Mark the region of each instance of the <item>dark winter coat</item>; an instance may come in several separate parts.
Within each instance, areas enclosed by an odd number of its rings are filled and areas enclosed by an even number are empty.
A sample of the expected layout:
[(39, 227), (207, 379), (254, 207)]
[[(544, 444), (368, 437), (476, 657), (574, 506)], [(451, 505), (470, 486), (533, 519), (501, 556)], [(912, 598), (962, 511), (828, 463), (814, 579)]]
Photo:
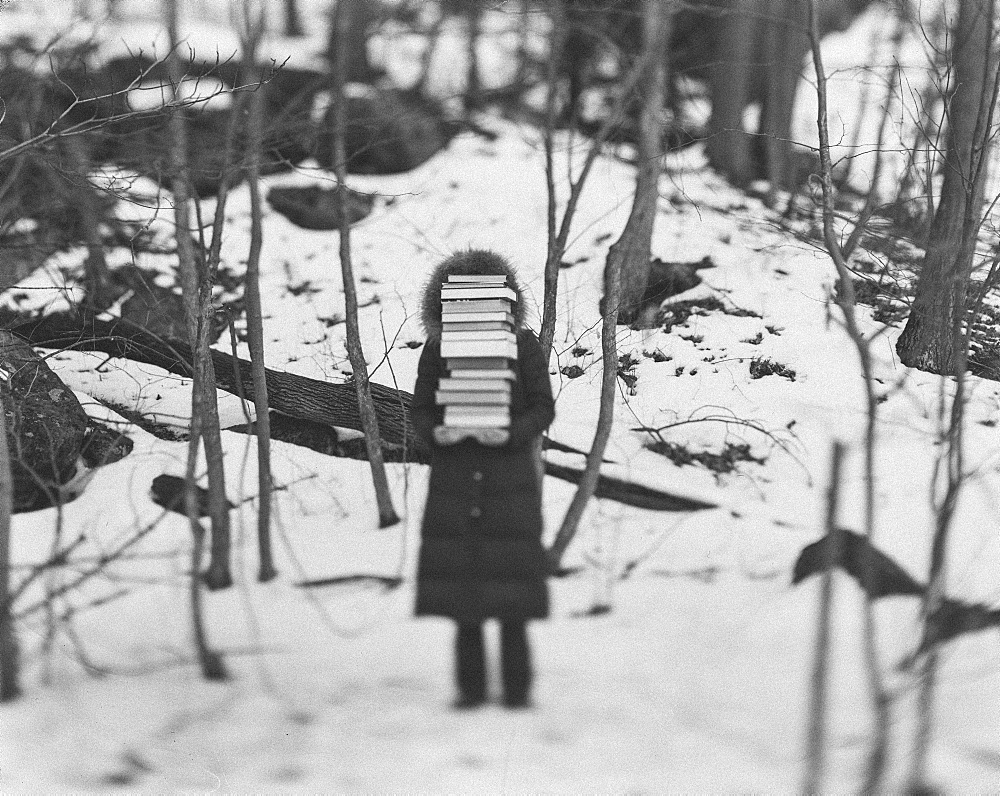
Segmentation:
[[(554, 419), (554, 405), (546, 359), (534, 334), (524, 327), (523, 296), (510, 263), (490, 252), (469, 251), (453, 255), (436, 268), (425, 289), (422, 318), (428, 337), (421, 355), (412, 406), (414, 428), (419, 439), (431, 450), (431, 476), (422, 527), (422, 541), (418, 564), (416, 614), (443, 616), (474, 623), (490, 617), (505, 619), (541, 618), (548, 615), (547, 567), (542, 542), (541, 492), (535, 457), (535, 442)], [(447, 273), (505, 273), (518, 295), (515, 316), (518, 356), (514, 368), (516, 379), (512, 386), (510, 440), (503, 446), (492, 448), (467, 439), (455, 445), (439, 446), (433, 440), (433, 429), (443, 421), (443, 409), (434, 403), (438, 380), (447, 373), (440, 352), (441, 315), (439, 286)]]

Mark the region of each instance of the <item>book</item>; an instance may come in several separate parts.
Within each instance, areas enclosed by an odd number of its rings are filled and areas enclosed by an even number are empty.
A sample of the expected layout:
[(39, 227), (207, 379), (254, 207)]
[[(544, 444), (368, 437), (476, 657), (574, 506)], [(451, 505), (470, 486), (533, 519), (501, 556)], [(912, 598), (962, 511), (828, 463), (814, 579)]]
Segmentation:
[(494, 331), (455, 331), (445, 328), (442, 333), (441, 338), (443, 342), (466, 341), (492, 341), (498, 343), (516, 343), (516, 337), (514, 333), (502, 330)]
[(506, 299), (455, 300), (442, 298), (442, 315), (446, 317), (450, 314), (458, 312), (467, 313), (488, 311), (493, 312), (510, 312), (511, 302)]
[(446, 413), (449, 412), (454, 416), (467, 416), (471, 415), (494, 416), (509, 416), (509, 406), (505, 404), (499, 404), (497, 405), (477, 405), (456, 406), (446, 407)]
[(450, 427), (459, 428), (508, 428), (510, 424), (509, 419), (498, 417), (487, 417), (467, 416), (469, 417), (445, 418), (445, 425)]
[(446, 406), (444, 410), (444, 425), (472, 427), (478, 426), (491, 427), (504, 427), (510, 424), (509, 407), (503, 406)]
[(451, 375), (440, 380), (442, 382), (448, 380), (448, 385), (444, 388), (451, 388), (451, 382), (455, 381), (470, 382), (468, 381), (485, 382), (509, 382), (514, 381), (516, 377), (514, 372), (510, 369), (494, 370), (482, 368), (456, 368), (451, 370)]
[(442, 301), (474, 299), (508, 299), (516, 302), (517, 295), (513, 289), (503, 286), (486, 286), (462, 287), (446, 285), (442, 287), (441, 294)]
[(447, 283), (475, 283), (506, 284), (506, 276), (501, 274), (468, 274), (466, 275), (448, 275), (447, 279)]
[(504, 322), (509, 324), (513, 324), (513, 315), (508, 311), (492, 311), (488, 312), (470, 312), (472, 313), (458, 312), (454, 313), (447, 316), (449, 322)]
[(487, 331), (513, 331), (512, 325), (504, 321), (478, 321), (460, 322), (456, 323), (446, 319), (442, 326), (443, 332)]
[(466, 405), (489, 406), (497, 405), (508, 406), (510, 402), (510, 390), (477, 390), (473, 391), (443, 390), (439, 389), (436, 393), (436, 400), (439, 405)]
[(442, 340), (440, 348), (443, 358), (506, 358), (517, 359), (517, 341), (488, 340), (456, 341)]
[(438, 387), (439, 391), (503, 391), (509, 395), (511, 379), (501, 378), (466, 378), (463, 372), (462, 376), (443, 377), (439, 381)]
[(498, 371), (505, 371), (510, 372), (509, 364), (505, 359), (487, 356), (483, 357), (454, 357), (446, 358), (446, 367), (451, 371), (462, 370), (464, 374), (469, 369), (476, 369), (486, 371), (490, 371), (492, 375), (496, 375)]

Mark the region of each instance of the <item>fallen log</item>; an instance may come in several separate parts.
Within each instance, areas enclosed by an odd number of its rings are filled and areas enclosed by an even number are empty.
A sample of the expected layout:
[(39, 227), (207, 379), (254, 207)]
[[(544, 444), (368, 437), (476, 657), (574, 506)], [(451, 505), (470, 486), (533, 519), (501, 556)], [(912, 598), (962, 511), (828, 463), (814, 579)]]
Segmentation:
[[(11, 331), (34, 346), (92, 351), (154, 365), (181, 376), (192, 376), (192, 360), (191, 348), (186, 342), (161, 338), (128, 321), (118, 319), (104, 320), (87, 315), (67, 314), (52, 314), (15, 326)], [(335, 384), (268, 368), (265, 373), (271, 409), (281, 414), (327, 425), (362, 431), (354, 385), (351, 381)], [(379, 419), (380, 431), (384, 442), (390, 445), (413, 447), (415, 442), (408, 420), (412, 395), (372, 382), (371, 388)], [(252, 375), (249, 361), (211, 348), (218, 388), (234, 394), (252, 395)]]
[[(154, 365), (179, 375), (190, 376), (192, 359), (189, 345), (180, 341), (163, 339), (128, 321), (108, 320), (69, 314), (53, 314), (18, 325), (11, 331), (33, 345), (45, 348), (62, 348), (93, 351)], [(355, 390), (351, 381), (334, 384), (267, 368), (265, 372), (272, 410), (288, 417), (335, 427), (362, 431)], [(405, 443), (409, 461), (429, 461), (425, 451), (417, 447), (409, 417), (412, 398), (410, 393), (373, 383), (371, 387), (383, 442), (397, 448)], [(715, 508), (713, 503), (677, 495), (601, 474), (595, 493), (596, 497), (650, 510), (678, 512)], [(234, 394), (252, 395), (252, 379), (249, 361), (212, 349), (218, 388)], [(573, 483), (579, 483), (582, 471), (550, 462), (545, 463), (545, 474)], [(568, 452), (586, 453), (547, 439), (545, 447)]]
[[(612, 500), (634, 507), (658, 511), (682, 512), (716, 508), (717, 504), (685, 496), (676, 495), (646, 486), (601, 474), (593, 497)], [(545, 463), (545, 474), (578, 484), (584, 471), (549, 462)]]
[(84, 446), (88, 424), (87, 416), (74, 394), (50, 369), (44, 360), (22, 340), (5, 330), (0, 330), (0, 398), (10, 451), (13, 488), (13, 508), (15, 512), (34, 510), (61, 502), (60, 488), (76, 473), (78, 459)]

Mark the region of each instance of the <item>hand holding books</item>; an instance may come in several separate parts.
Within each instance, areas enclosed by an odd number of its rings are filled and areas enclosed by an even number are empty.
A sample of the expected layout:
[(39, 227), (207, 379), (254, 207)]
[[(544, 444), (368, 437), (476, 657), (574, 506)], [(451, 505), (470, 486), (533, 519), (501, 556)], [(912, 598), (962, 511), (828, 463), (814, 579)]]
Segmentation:
[(507, 429), (499, 428), (467, 428), (444, 426), (439, 426), (434, 429), (434, 439), (440, 445), (451, 445), (456, 444), (467, 438), (471, 438), (488, 447), (498, 447), (504, 445), (509, 440), (509, 433)]

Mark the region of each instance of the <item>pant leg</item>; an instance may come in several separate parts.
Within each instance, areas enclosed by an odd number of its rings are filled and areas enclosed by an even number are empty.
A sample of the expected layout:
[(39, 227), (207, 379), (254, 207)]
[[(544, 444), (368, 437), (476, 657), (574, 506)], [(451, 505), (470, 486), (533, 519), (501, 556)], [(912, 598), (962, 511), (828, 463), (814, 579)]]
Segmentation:
[(533, 676), (527, 630), (527, 622), (522, 621), (502, 621), (501, 626), (501, 670), (505, 704), (512, 706), (522, 706), (527, 704), (529, 700)]
[(483, 628), (482, 624), (476, 623), (467, 624), (459, 622), (455, 638), (456, 682), (460, 696), (467, 701), (482, 701), (486, 695), (486, 667)]

